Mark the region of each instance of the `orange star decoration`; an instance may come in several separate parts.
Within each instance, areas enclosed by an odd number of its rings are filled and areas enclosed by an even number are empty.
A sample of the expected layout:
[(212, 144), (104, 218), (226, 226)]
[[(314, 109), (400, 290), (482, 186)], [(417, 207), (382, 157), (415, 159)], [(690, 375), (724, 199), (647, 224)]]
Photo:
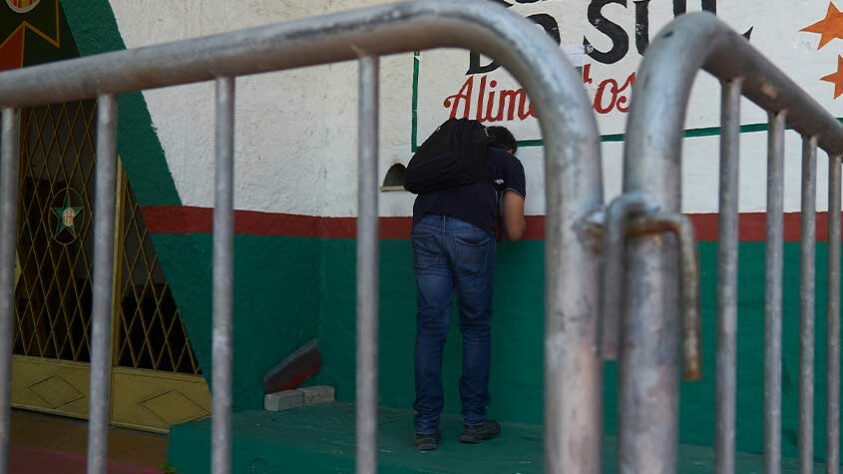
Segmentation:
[(822, 82), (823, 81), (829, 82), (835, 85), (834, 99), (836, 99), (843, 94), (843, 55), (838, 58), (838, 66), (836, 72), (821, 78)]
[(834, 4), (830, 2), (828, 8), (826, 16), (824, 19), (800, 30), (800, 31), (820, 34), (821, 38), (819, 44), (818, 49), (820, 49), (834, 39), (843, 39), (843, 14)]

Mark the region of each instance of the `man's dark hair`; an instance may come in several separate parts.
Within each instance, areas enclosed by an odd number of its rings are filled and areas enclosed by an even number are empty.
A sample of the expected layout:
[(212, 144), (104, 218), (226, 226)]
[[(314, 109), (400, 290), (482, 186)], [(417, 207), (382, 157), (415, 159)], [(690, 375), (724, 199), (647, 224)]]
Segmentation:
[(511, 150), (514, 154), (517, 150), (518, 146), (514, 135), (506, 128), (502, 126), (491, 126), (486, 128), (488, 134), (492, 139), (492, 146), (505, 150)]

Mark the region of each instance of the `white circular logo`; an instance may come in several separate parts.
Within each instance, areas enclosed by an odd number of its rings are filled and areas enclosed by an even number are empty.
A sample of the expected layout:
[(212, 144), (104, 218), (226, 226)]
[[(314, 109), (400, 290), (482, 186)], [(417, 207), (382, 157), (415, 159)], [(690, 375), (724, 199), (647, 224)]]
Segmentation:
[(72, 208), (67, 208), (63, 211), (62, 220), (63, 218), (63, 223), (65, 227), (73, 227), (76, 215), (76, 211)]
[(29, 12), (35, 8), (39, 4), (41, 0), (6, 0), (7, 5), (14, 11), (21, 14)]

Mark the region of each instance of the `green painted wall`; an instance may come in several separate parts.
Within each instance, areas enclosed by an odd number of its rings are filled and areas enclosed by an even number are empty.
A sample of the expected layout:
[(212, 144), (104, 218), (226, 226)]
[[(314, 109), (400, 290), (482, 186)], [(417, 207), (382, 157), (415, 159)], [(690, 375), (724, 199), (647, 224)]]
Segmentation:
[[(235, 240), (234, 343), (234, 411), (263, 408), (263, 393), (262, 378), (265, 372), (296, 348), (317, 336), (320, 295), (315, 289), (319, 286), (319, 241), (315, 239), (277, 238), (239, 235)], [(156, 235), (154, 240), (160, 259), (175, 263), (169, 267), (167, 275), (186, 324), (194, 348), (204, 373), (210, 382), (212, 351), (211, 265), (212, 245), (211, 235)]]
[[(541, 423), (542, 390), (543, 242), (503, 244), (499, 250), (493, 326), (493, 362), (491, 415), (510, 422)], [(409, 243), (405, 241), (384, 241), (381, 246), (381, 377), (380, 398), (383, 405), (409, 408), (413, 400), (413, 348), (415, 329), (415, 296)], [(737, 447), (742, 452), (761, 452), (763, 427), (763, 295), (764, 243), (743, 243), (740, 249), (739, 394)], [(318, 381), (336, 386), (339, 400), (352, 400), (354, 396), (354, 240), (331, 240), (322, 242), (322, 293), (320, 337), (326, 365)], [(702, 382), (682, 383), (681, 441), (688, 444), (713, 445), (716, 269), (716, 243), (701, 243), (704, 376)], [(785, 251), (784, 310), (783, 419), (784, 456), (796, 457), (798, 403), (799, 243), (787, 243)], [(819, 461), (825, 457), (825, 342), (826, 246), (822, 243), (817, 251), (816, 396), (815, 452)], [(459, 413), (458, 382), (461, 357), (459, 333), (455, 312), (446, 349), (445, 383), (448, 412)], [(615, 364), (608, 364), (606, 371), (606, 432), (614, 434), (617, 417), (615, 406), (617, 389)]]
[[(318, 313), (318, 334), (326, 365), (315, 382), (335, 385), (340, 401), (354, 400), (355, 241), (342, 239), (238, 238), (237, 244), (238, 251), (263, 254), (251, 263), (238, 264), (237, 295), (262, 294), (284, 308), (274, 326), (262, 326), (261, 332), (248, 330), (272, 318), (249, 310), (270, 311), (269, 306), (252, 307), (250, 303), (238, 304), (236, 334), (237, 397), (249, 399), (238, 406), (248, 410), (259, 397), (259, 374), (256, 366), (283, 355), (280, 345), (296, 341), (290, 327), (311, 331)], [(543, 242), (524, 242), (499, 247), (493, 335), (492, 415), (504, 421), (537, 425), (542, 422)], [(381, 241), (381, 293), (380, 400), (382, 405), (409, 409), (413, 399), (413, 343), (415, 335), (415, 296), (409, 241)], [(762, 453), (763, 422), (763, 294), (764, 242), (742, 244), (740, 248), (740, 296), (737, 449), (744, 453)], [(702, 381), (682, 384), (680, 441), (686, 445), (713, 446), (714, 429), (715, 284), (717, 243), (701, 243), (704, 376)], [(799, 243), (788, 243), (785, 248), (783, 402), (783, 456), (796, 459), (798, 401)], [(245, 412), (236, 418), (248, 443), (238, 443), (238, 473), (258, 461), (281, 462), (278, 472), (323, 456), (316, 442), (311, 456), (300, 440), (284, 444), (292, 432), (276, 433), (267, 431), (280, 415)], [(825, 461), (825, 342), (826, 246), (820, 243), (817, 253), (817, 305), (815, 461)], [(209, 423), (198, 421), (173, 430), (170, 461), (187, 472), (202, 472), (207, 452)], [(446, 351), (446, 412), (459, 412), (457, 387), (461, 357), (457, 324), (453, 324)], [(609, 436), (616, 432), (616, 366), (610, 363), (605, 370), (606, 431)], [(282, 276), (290, 264), (294, 270), (308, 267), (307, 278), (319, 282), (318, 290)], [(406, 429), (408, 447), (411, 425), (404, 419), (399, 426), (388, 423), (384, 427), (393, 441), (402, 439), (397, 433)], [(244, 266), (269, 281), (242, 283)], [(327, 472), (347, 467), (335, 460), (312, 471)], [(332, 442), (346, 447), (344, 435), (328, 433)], [(261, 444), (254, 444), (251, 432), (264, 429)], [(265, 450), (275, 443), (284, 454), (276, 456)], [(239, 357), (244, 350), (258, 353), (247, 360)], [(338, 421), (323, 421), (336, 431)], [(302, 300), (307, 295), (320, 295), (313, 301)], [(190, 281), (186, 274), (175, 279), (180, 282)], [(203, 288), (194, 288), (199, 301)], [(207, 341), (202, 352), (207, 357)]]
[[(119, 119), (118, 124), (118, 151), (138, 201), (142, 206), (157, 205), (177, 205), (181, 204), (161, 146), (144, 99), (141, 93), (121, 94), (118, 100)], [(81, 56), (86, 56), (125, 49), (125, 44), (119, 32), (114, 15), (108, 0), (63, 0), (62, 5), (73, 35)], [(165, 262), (165, 273), (169, 265)]]
[[(543, 244), (539, 242), (524, 242), (516, 245), (506, 244), (499, 249), (496, 278), (495, 309), (493, 317), (493, 414), (509, 421), (539, 422), (541, 415), (543, 304)], [(413, 399), (413, 346), (415, 339), (415, 287), (409, 241), (383, 241), (381, 247), (381, 314), (380, 341), (381, 373), (380, 396), (383, 404), (394, 406), (411, 406)], [(325, 240), (323, 244), (323, 293), (332, 295), (323, 301), (320, 335), (326, 362), (319, 381), (337, 386), (339, 399), (353, 399), (355, 311), (354, 302), (355, 242), (348, 240)], [(458, 411), (458, 387), (456, 381), (460, 375), (461, 353), (457, 313), (453, 310), (451, 332), (447, 341), (445, 366), (447, 410)]]

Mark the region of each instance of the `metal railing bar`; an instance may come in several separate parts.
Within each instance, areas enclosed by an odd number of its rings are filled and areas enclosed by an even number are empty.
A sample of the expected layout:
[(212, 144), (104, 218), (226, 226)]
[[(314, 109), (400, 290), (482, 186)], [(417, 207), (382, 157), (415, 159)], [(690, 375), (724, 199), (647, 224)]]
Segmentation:
[(768, 474), (779, 473), (781, 465), (781, 405), (782, 307), (783, 239), (783, 200), (785, 112), (770, 113), (770, 129), (768, 140), (767, 203), (767, 219), (766, 223), (767, 241), (765, 255), (765, 339), (764, 434), (764, 472)]
[(817, 137), (803, 137), (802, 162), (800, 270), (800, 322), (799, 377), (799, 426), (798, 445), (800, 474), (809, 474), (813, 472), (814, 360), (815, 318), (815, 284), (816, 224), (816, 185)]
[(827, 389), (826, 411), (827, 429), (826, 448), (827, 454), (826, 465), (828, 474), (838, 474), (840, 458), (840, 312), (841, 204), (841, 156), (829, 156), (828, 264), (827, 336), (827, 365), (826, 369)]
[(721, 112), (721, 124), (722, 128), (720, 148), (719, 231), (717, 288), (717, 344), (716, 367), (716, 473), (721, 474), (734, 474), (735, 466), (736, 397), (737, 389), (736, 375), (737, 355), (738, 242), (740, 143), (740, 115), (743, 80), (739, 78), (722, 83)]
[(618, 345), (622, 315), (625, 315), (623, 303), (626, 297), (624, 260), (626, 239), (649, 234), (671, 233), (679, 240), (682, 305), (682, 343), (685, 380), (696, 380), (701, 379), (701, 368), (698, 255), (693, 224), (686, 215), (660, 213), (646, 193), (628, 193), (620, 196), (610, 204), (606, 213), (602, 243), (604, 255), (604, 275), (602, 293), (603, 302), (600, 341), (604, 359), (610, 360), (617, 357)]
[(654, 214), (657, 209), (643, 192), (639, 194), (626, 194), (618, 197), (607, 207), (603, 239), (604, 267), (603, 272), (602, 301), (600, 339), (603, 359), (615, 361), (618, 357), (618, 351), (621, 321), (625, 320), (622, 316), (626, 294), (625, 287), (625, 272), (624, 259), (629, 219), (634, 216), (644, 214)]
[(17, 236), (19, 163), (20, 129), (20, 110), (5, 107), (2, 111), (2, 139), (0, 139), (0, 191), (0, 474), (8, 473), (10, 432), (11, 374), (15, 310), (14, 299), (14, 282), (15, 256)]
[[(460, 47), (485, 53), (508, 62), (519, 59), (522, 43), (532, 41), (522, 37), (515, 48), (506, 40), (529, 21), (483, 0), (421, 0), (367, 8), (184, 40), (114, 52), (4, 72), (4, 78), (13, 81), (37, 78), (41, 86), (0, 84), (0, 104), (23, 106), (83, 99), (103, 93), (122, 93), (213, 80), (218, 77), (234, 77), (358, 59), (360, 50), (378, 56), (446, 47)], [(553, 56), (563, 57), (558, 47)]]
[[(544, 140), (546, 221), (545, 260), (544, 421), (545, 472), (573, 469), (586, 474), (601, 472), (603, 370), (597, 339), (599, 306), (600, 262), (590, 241), (577, 232), (603, 204), (602, 166), (596, 120), (588, 97), (581, 85), (581, 78), (554, 41), (527, 19), (484, 0), (421, 0), (388, 5), (212, 36), (0, 73), (0, 104), (26, 106), (94, 97), (99, 94), (127, 92), (356, 59), (361, 51), (374, 56), (448, 47), (464, 48), (490, 56), (510, 72), (528, 92), (535, 106)], [(215, 350), (214, 357), (231, 361)], [(220, 222), (215, 209), (215, 231)]]
[(213, 275), (212, 406), (212, 474), (230, 474), (232, 466), (232, 382), (233, 336), (234, 236), (234, 151), (235, 117), (235, 78), (225, 77), (216, 80), (215, 173), (215, 194), (213, 230)]
[[(628, 240), (626, 287), (627, 301), (626, 316), (622, 322), (619, 367), (619, 408), (618, 429), (619, 473), (624, 474), (650, 473), (655, 474), (674, 474), (677, 468), (679, 375), (681, 319), (678, 312), (668, 319), (652, 308), (667, 307), (680, 308), (679, 262), (676, 237), (657, 235), (657, 238), (643, 236)], [(667, 269), (675, 278), (658, 279), (652, 276), (662, 269)]]
[(378, 194), (379, 118), (379, 58), (367, 55), (359, 60), (359, 92), (358, 195), (357, 250), (357, 363), (356, 373), (357, 461), (357, 474), (371, 474), (377, 471), (378, 368), (379, 268)]
[(115, 226), (117, 147), (117, 105), (114, 95), (106, 94), (98, 97), (97, 105), (96, 187), (94, 221), (94, 246), (92, 325), (89, 426), (87, 469), (88, 474), (106, 474), (107, 466), (108, 433), (110, 404), (110, 388), (112, 357), (112, 329)]
[[(711, 14), (699, 13), (683, 16), (670, 24), (652, 42), (639, 70), (626, 133), (624, 192), (648, 192), (654, 197), (656, 204), (666, 212), (678, 212), (681, 207), (681, 159), (682, 129), (677, 124), (684, 123), (693, 82), (700, 70), (705, 69), (723, 82), (743, 77), (742, 94), (771, 113), (768, 189), (765, 313), (765, 472), (778, 472), (780, 468), (781, 440), (781, 355), (782, 236), (783, 140), (785, 127), (789, 125), (803, 136), (816, 137), (816, 145), (833, 155), (843, 154), (843, 127), (818, 103), (762, 55), (741, 36)], [(671, 265), (673, 245), (659, 245), (655, 237), (649, 237), (653, 241), (631, 246), (629, 261), (649, 258), (663, 264), (655, 268), (642, 263), (641, 268), (632, 269), (635, 278), (646, 282), (650, 291), (663, 292), (659, 308), (661, 323), (675, 319), (673, 288), (667, 280), (674, 279), (677, 272)], [(643, 446), (651, 457), (660, 456), (663, 450), (660, 445)], [(639, 376), (652, 368), (642, 359), (643, 366), (635, 366)], [(643, 315), (648, 319), (639, 324), (649, 325), (656, 316)], [(649, 419), (650, 423), (662, 421), (656, 416)], [(675, 343), (671, 340), (664, 344), (672, 348)]]

